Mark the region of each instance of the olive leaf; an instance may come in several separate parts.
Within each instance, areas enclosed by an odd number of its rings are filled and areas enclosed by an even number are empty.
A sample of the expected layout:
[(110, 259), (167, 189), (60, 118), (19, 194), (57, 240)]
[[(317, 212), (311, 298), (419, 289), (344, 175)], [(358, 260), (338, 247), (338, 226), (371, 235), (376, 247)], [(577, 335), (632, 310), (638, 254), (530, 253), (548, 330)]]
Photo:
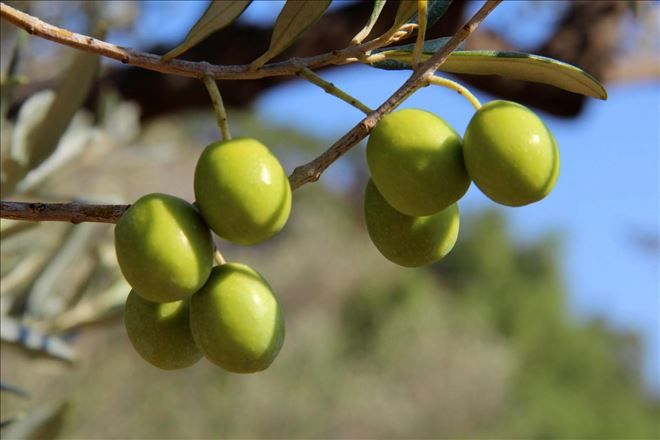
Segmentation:
[(233, 0), (223, 1), (213, 0), (208, 7), (202, 16), (189, 31), (183, 42), (173, 49), (168, 52), (162, 57), (165, 62), (178, 56), (199, 43), (215, 32), (216, 32), (229, 25), (240, 16), (251, 2), (251, 0)]
[[(382, 54), (383, 59), (378, 58), (378, 61), (372, 63), (371, 66), (386, 70), (403, 70), (411, 68), (410, 62), (415, 45), (415, 43), (398, 46), (395, 46), (374, 50), (371, 55)], [(422, 51), (421, 61), (425, 60), (445, 46), (452, 37), (441, 37), (434, 39), (424, 41)], [(462, 43), (459, 47), (463, 47)]]
[(376, 22), (381, 13), (384, 6), (385, 6), (386, 0), (374, 0), (374, 4), (372, 12), (366, 24), (362, 30), (352, 39), (352, 44), (359, 44), (368, 36)]
[(257, 69), (289, 47), (304, 32), (321, 17), (330, 4), (332, 0), (321, 0), (305, 1), (287, 0), (276, 20), (271, 38), (270, 47), (265, 53), (251, 63), (250, 68), (253, 70)]
[[(439, 20), (445, 13), (450, 5), (452, 0), (428, 0), (427, 15), (427, 28), (429, 28)], [(417, 13), (408, 23), (418, 23)]]
[(92, 272), (94, 265), (93, 259), (89, 255), (90, 248), (94, 245), (94, 239), (102, 229), (103, 225), (88, 223), (83, 223), (72, 230), (70, 234), (34, 282), (27, 301), (27, 313), (32, 316), (41, 319), (54, 317), (66, 310), (75, 300), (84, 286), (86, 280)]
[(418, 1), (401, 0), (395, 16), (394, 22), (391, 28), (388, 33), (397, 31), (401, 26), (405, 24), (414, 16), (415, 16), (418, 10)]
[[(69, 68), (64, 71), (60, 81), (59, 87), (54, 96), (43, 95), (40, 99), (40, 111), (38, 115), (23, 111), (24, 118), (20, 117), (15, 130), (21, 134), (13, 139), (8, 160), (3, 165), (3, 171), (2, 194), (11, 192), (17, 183), (31, 170), (35, 168), (48, 158), (55, 150), (61, 137), (69, 125), (75, 114), (82, 105), (92, 87), (99, 69), (99, 59), (98, 55), (77, 51)], [(96, 33), (97, 37), (102, 38), (105, 32)], [(21, 127), (21, 122), (27, 126)]]
[[(607, 92), (603, 85), (595, 78), (584, 70), (570, 64), (550, 58), (526, 53), (484, 50), (470, 51), (457, 50), (451, 53), (447, 60), (438, 69), (445, 72), (479, 75), (497, 75), (511, 79), (541, 83), (554, 86), (568, 91), (599, 99), (607, 99)], [(374, 67), (390, 70), (411, 69), (412, 47), (401, 46), (378, 52), (386, 58), (372, 63)], [(424, 50), (422, 56), (422, 61), (427, 59), (434, 53)]]
[(18, 68), (23, 51), (28, 39), (29, 34), (22, 30), (17, 33), (16, 42), (13, 49), (5, 71), (1, 73), (0, 90), (0, 121), (4, 122), (12, 100), (12, 93), (15, 86), (27, 81), (25, 77), (18, 75)]
[(123, 311), (127, 296), (131, 289), (131, 287), (121, 275), (113, 284), (108, 287), (101, 293), (90, 298), (86, 297), (73, 307), (55, 316), (49, 323), (47, 327), (48, 330), (57, 332), (68, 331), (88, 324), (92, 324), (108, 318)]

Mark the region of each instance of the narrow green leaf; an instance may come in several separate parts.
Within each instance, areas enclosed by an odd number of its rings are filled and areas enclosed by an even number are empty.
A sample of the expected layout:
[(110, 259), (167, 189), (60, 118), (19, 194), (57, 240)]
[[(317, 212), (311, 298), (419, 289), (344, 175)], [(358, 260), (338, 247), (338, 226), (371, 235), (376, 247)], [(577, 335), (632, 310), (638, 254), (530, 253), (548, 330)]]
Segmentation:
[[(599, 81), (587, 72), (575, 66), (554, 59), (527, 53), (495, 51), (462, 51), (458, 50), (453, 52), (439, 70), (447, 72), (480, 75), (497, 75), (511, 79), (541, 83), (557, 87), (572, 92), (599, 99), (607, 99), (607, 91)], [(374, 67), (392, 70), (407, 69), (411, 68), (412, 49), (399, 50), (395, 49), (380, 52), (386, 59), (373, 64)], [(424, 51), (422, 59), (427, 59), (433, 54)]]
[(364, 28), (353, 38), (352, 43), (355, 44), (359, 44), (368, 36), (376, 22), (381, 13), (384, 6), (385, 6), (386, 0), (374, 0), (374, 6), (371, 15), (366, 24)]
[[(450, 5), (452, 0), (428, 0), (427, 24), (427, 28), (429, 28), (439, 20), (445, 13)], [(416, 13), (409, 22), (412, 23), (418, 23), (417, 15)]]
[(416, 15), (418, 8), (418, 2), (415, 0), (401, 0), (395, 17), (394, 23), (391, 30), (397, 30), (403, 25), (407, 23), (412, 17)]
[[(390, 47), (383, 49), (374, 50), (371, 54), (381, 54), (386, 57), (384, 60), (373, 63), (371, 66), (386, 70), (402, 70), (411, 69), (410, 62), (415, 45), (415, 43)], [(433, 40), (426, 40), (423, 45), (421, 60), (423, 61), (427, 59), (436, 52), (440, 50), (452, 37), (441, 37)]]
[(452, 53), (446, 63), (440, 69), (444, 71), (454, 73), (461, 73), (481, 75), (499, 75), (511, 79), (542, 83), (554, 86), (568, 91), (603, 100), (607, 99), (607, 91), (599, 81), (587, 72), (575, 66), (550, 58), (526, 53), (491, 51), (457, 51)]
[(271, 59), (278, 55), (292, 44), (313, 24), (319, 19), (331, 3), (331, 0), (308, 0), (304, 1), (296, 0), (287, 0), (276, 20), (268, 51), (252, 62), (250, 67), (254, 70), (262, 66)]
[(225, 1), (213, 0), (208, 7), (202, 16), (190, 30), (181, 44), (164, 55), (162, 60), (167, 61), (176, 57), (199, 43), (205, 39), (210, 35), (229, 25), (240, 16), (251, 2), (251, 0), (227, 0)]

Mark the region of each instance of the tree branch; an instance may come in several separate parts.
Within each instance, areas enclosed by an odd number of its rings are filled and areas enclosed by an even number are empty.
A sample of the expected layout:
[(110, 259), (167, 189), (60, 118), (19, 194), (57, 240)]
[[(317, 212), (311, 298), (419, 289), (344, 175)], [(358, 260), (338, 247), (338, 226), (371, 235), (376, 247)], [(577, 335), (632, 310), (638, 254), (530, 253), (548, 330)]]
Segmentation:
[(0, 201), (0, 218), (31, 221), (62, 221), (76, 224), (84, 222), (116, 223), (130, 205), (106, 205), (84, 204), (75, 202), (67, 203), (39, 203), (4, 201)]
[(335, 86), (331, 83), (325, 80), (311, 70), (303, 66), (298, 74), (303, 77), (311, 83), (323, 89), (327, 93), (332, 95), (342, 100), (366, 114), (372, 113), (372, 110), (363, 103)]
[(377, 38), (366, 43), (310, 57), (294, 59), (282, 62), (267, 64), (255, 70), (250, 70), (249, 64), (239, 65), (215, 65), (205, 62), (194, 62), (175, 59), (165, 62), (160, 55), (136, 51), (109, 43), (84, 34), (80, 34), (52, 25), (0, 2), (0, 16), (30, 34), (67, 46), (113, 59), (129, 65), (162, 73), (201, 79), (206, 75), (218, 80), (244, 80), (257, 79), (275, 76), (289, 76), (297, 74), (302, 66), (314, 69), (325, 66), (346, 64), (359, 61), (369, 51), (386, 46), (407, 36), (411, 29), (388, 38)]
[(473, 33), (489, 13), (499, 4), (502, 0), (491, 0), (486, 2), (464, 26), (459, 29), (443, 48), (418, 67), (404, 84), (376, 110), (368, 115), (327, 150), (318, 157), (310, 162), (295, 168), (289, 179), (293, 190), (307, 183), (317, 181), (324, 170), (331, 164), (356, 144), (367, 136), (370, 131), (383, 116), (391, 111), (418, 89), (428, 84), (428, 80), (449, 56), (469, 35)]
[[(289, 179), (292, 189), (296, 190), (304, 184), (317, 181), (326, 168), (368, 135), (371, 130), (382, 117), (393, 110), (418, 89), (427, 85), (429, 79), (455, 49), (476, 30), (479, 25), (502, 0), (490, 0), (485, 2), (469, 21), (454, 34), (444, 47), (425, 62), (419, 65), (406, 82), (379, 107), (359, 122), (327, 150), (315, 159), (306, 164), (296, 167)], [(116, 223), (128, 206), (123, 205), (101, 205), (57, 204), (2, 202), (0, 217), (36, 221), (69, 221), (76, 223), (83, 221), (95, 221)], [(0, 3), (4, 18), (6, 9), (14, 9)], [(74, 41), (74, 39), (65, 37), (64, 41)], [(221, 69), (228, 66), (213, 66)], [(294, 66), (299, 66), (294, 59)], [(204, 70), (208, 74), (210, 70)]]

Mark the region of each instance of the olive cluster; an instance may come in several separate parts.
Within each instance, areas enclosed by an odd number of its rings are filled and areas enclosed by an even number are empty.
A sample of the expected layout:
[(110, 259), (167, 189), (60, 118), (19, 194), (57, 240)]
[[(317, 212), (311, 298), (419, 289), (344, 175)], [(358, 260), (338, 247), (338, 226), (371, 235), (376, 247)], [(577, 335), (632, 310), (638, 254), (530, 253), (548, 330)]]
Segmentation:
[(459, 212), (457, 203), (464, 195), (473, 181), (484, 194), (497, 203), (509, 206), (523, 206), (543, 199), (553, 188), (559, 172), (559, 154), (555, 139), (542, 120), (529, 109), (517, 103), (499, 100), (490, 102), (479, 109), (469, 122), (463, 140), (457, 132), (442, 119), (427, 111), (415, 109), (404, 109), (385, 116), (372, 131), (367, 146), (367, 160), (371, 176), (364, 195), (364, 207), (367, 230), (374, 245), (387, 259), (402, 266), (413, 267), (431, 264), (449, 253), (457, 240), (459, 225)]
[(214, 267), (214, 248), (211, 231), (226, 240), (240, 244), (257, 244), (280, 232), (287, 221), (291, 207), (291, 189), (285, 172), (279, 162), (263, 144), (250, 137), (211, 143), (202, 153), (195, 168), (194, 183), (196, 206), (171, 195), (155, 193), (142, 196), (122, 216), (115, 229), (115, 244), (119, 267), (132, 289), (127, 298), (124, 319), (126, 330), (133, 347), (146, 361), (160, 368), (169, 370), (190, 367), (203, 356), (226, 370), (239, 373), (251, 373), (265, 369), (273, 362), (283, 344), (285, 330), (281, 309), (271, 288), (261, 275), (248, 266), (238, 263), (226, 263)]

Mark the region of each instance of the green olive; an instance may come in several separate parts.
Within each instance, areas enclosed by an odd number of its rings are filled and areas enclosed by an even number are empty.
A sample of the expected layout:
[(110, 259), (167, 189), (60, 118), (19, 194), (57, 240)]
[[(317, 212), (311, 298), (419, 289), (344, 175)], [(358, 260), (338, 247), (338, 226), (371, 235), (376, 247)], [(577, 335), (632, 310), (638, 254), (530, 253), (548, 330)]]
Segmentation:
[(479, 109), (472, 118), (466, 130), (464, 141), (464, 154), (466, 166), (469, 174), (481, 191), (492, 200), (501, 204), (511, 206), (523, 206), (540, 200), (547, 196), (552, 189), (558, 177), (560, 161), (558, 147), (552, 134), (540, 118), (529, 109), (519, 104), (508, 101), (491, 101)]
[(407, 267), (417, 267), (430, 264), (446, 256), (452, 249), (457, 239), (459, 228), (459, 216), (458, 205), (454, 204), (443, 210), (433, 215), (416, 217), (403, 214), (391, 207), (378, 191), (373, 182), (369, 181), (366, 188), (364, 199), (364, 207), (366, 224), (369, 235), (376, 248), (389, 260), (399, 265)]
[(124, 213), (115, 228), (115, 246), (118, 262), (123, 275), (134, 290), (145, 299), (156, 302), (165, 302), (178, 300), (192, 295), (205, 283), (210, 273), (213, 262), (213, 243), (209, 229), (195, 208), (184, 200), (165, 194), (153, 193), (141, 197)]
[(139, 355), (152, 365), (165, 370), (181, 369), (195, 364), (202, 356), (193, 339), (190, 328), (189, 319), (189, 299), (164, 303), (158, 303), (147, 301), (131, 290), (127, 298), (124, 317), (124, 323), (130, 341)]
[(272, 363), (279, 352), (284, 341), (285, 331), (284, 322), (280, 307), (268, 283), (254, 270), (244, 264), (228, 263), (214, 268), (209, 279), (202, 289), (193, 296), (191, 302), (191, 325), (193, 336), (199, 348), (210, 361), (229, 371), (237, 373), (254, 373), (265, 369)]
[(194, 186), (196, 201), (204, 218), (218, 236), (238, 244), (255, 244), (265, 240), (276, 234), (284, 227), (291, 209), (291, 190), (286, 173), (275, 156), (259, 141), (249, 138), (237, 138), (232, 140), (216, 142), (208, 145), (199, 158), (194, 175)]
[(462, 144), (460, 136), (442, 119), (429, 112), (416, 109), (404, 109), (387, 115), (379, 122), (371, 133), (367, 147), (367, 161), (373, 182), (387, 202), (399, 212), (412, 216), (420, 216), (434, 214), (448, 207), (459, 200), (468, 190), (470, 183), (463, 161)]

